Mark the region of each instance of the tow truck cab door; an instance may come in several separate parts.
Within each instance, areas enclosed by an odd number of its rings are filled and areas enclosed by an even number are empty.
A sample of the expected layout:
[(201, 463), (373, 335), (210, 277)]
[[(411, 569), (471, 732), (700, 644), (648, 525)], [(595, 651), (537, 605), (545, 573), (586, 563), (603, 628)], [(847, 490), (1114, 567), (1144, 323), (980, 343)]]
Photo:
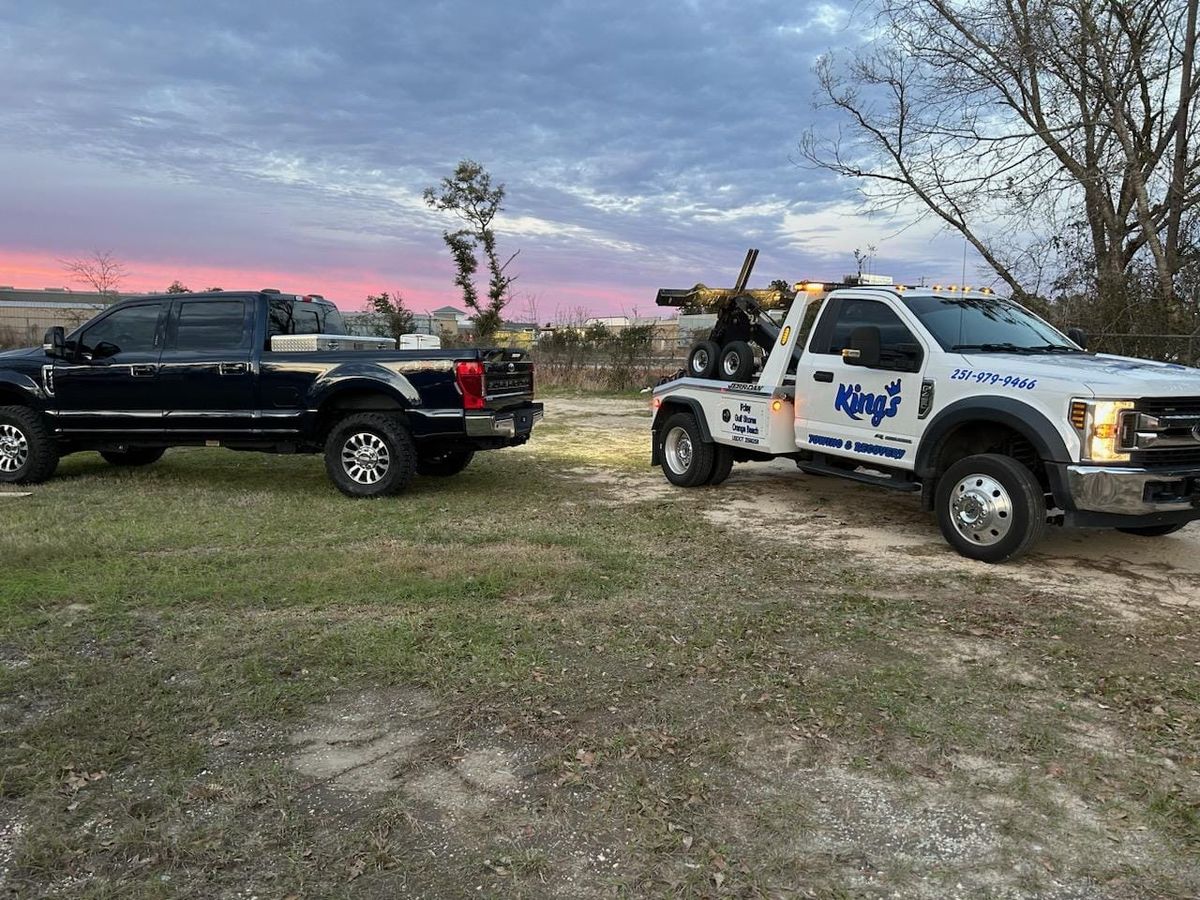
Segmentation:
[[(809, 343), (797, 367), (796, 398), (796, 442), (801, 448), (904, 469), (913, 469), (918, 438), (923, 422), (919, 415), (923, 376), (929, 357), (929, 347), (922, 333), (899, 303), (885, 296), (831, 296), (809, 338)], [(863, 365), (842, 356), (857, 341), (864, 351)], [(879, 359), (869, 359), (870, 338), (877, 333), (879, 340)]]

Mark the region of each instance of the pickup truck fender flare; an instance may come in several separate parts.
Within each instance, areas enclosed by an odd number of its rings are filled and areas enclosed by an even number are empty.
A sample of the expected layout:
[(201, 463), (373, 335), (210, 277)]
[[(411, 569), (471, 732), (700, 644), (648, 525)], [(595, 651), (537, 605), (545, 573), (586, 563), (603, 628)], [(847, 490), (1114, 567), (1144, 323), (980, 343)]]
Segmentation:
[(0, 371), (0, 406), (11, 405), (25, 405), (42, 411), (46, 407), (47, 398), (40, 384), (28, 376), (17, 372), (7, 371)]
[(309, 390), (309, 408), (318, 409), (339, 396), (352, 393), (378, 393), (391, 397), (402, 410), (420, 406), (422, 402), (419, 392), (405, 376), (379, 364), (366, 362), (348, 362), (330, 369), (314, 381)]
[[(1014, 398), (1002, 397), (974, 397), (960, 400), (947, 406), (934, 417), (922, 436), (915, 461), (915, 473), (925, 482), (927, 495), (936, 474), (937, 461), (947, 438), (960, 426), (974, 422), (996, 423), (1009, 427), (1029, 441), (1042, 461), (1049, 463), (1069, 463), (1071, 458), (1061, 434), (1044, 414), (1035, 408)], [(1059, 466), (1047, 465), (1047, 472), (1053, 494), (1060, 504), (1065, 498), (1066, 490), (1057, 477)], [(925, 497), (927, 505), (932, 498)]]
[(655, 415), (652, 425), (652, 466), (659, 463), (659, 446), (658, 433), (663, 424), (670, 415), (679, 411), (689, 411), (693, 413), (704, 440), (711, 442), (712, 438), (708, 423), (701, 404), (696, 400), (692, 398), (678, 396), (664, 398)]

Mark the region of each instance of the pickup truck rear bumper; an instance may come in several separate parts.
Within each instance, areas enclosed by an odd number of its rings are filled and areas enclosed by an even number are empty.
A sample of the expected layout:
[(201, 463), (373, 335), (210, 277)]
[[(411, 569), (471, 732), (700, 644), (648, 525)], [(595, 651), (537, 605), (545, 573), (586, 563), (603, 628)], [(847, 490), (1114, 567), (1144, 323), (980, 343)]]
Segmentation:
[(544, 408), (542, 403), (529, 403), (514, 409), (497, 412), (465, 413), (465, 431), (469, 437), (511, 440), (527, 438), (532, 429), (544, 416)]
[(1059, 482), (1067, 491), (1068, 514), (1074, 524), (1096, 527), (1185, 522), (1200, 518), (1200, 468), (1164, 469), (1077, 465), (1058, 466)]

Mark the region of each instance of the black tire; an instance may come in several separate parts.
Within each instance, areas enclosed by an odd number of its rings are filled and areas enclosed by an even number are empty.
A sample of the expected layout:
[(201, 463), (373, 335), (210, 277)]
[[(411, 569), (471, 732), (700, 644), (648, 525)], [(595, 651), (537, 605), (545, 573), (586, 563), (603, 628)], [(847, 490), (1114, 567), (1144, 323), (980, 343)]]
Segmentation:
[(676, 412), (667, 419), (661, 431), (659, 453), (661, 467), (667, 479), (677, 486), (692, 487), (704, 484), (712, 477), (715, 463), (714, 445), (705, 441), (694, 416), (689, 412)]
[(689, 351), (687, 365), (687, 373), (689, 377), (710, 378), (716, 373), (719, 361), (720, 349), (716, 343), (710, 340), (696, 342)]
[(1150, 526), (1119, 527), (1116, 530), (1122, 533), (1145, 537), (1158, 537), (1172, 534), (1184, 528), (1189, 523), (1176, 523)]
[(34, 484), (46, 481), (54, 474), (58, 464), (60, 453), (52, 431), (40, 413), (26, 406), (0, 407), (0, 483), (23, 484)]
[(332, 482), (342, 493), (355, 498), (369, 498), (398, 493), (408, 486), (416, 473), (417, 453), (407, 426), (398, 415), (384, 413), (359, 413), (349, 415), (335, 423), (327, 436), (324, 453), (327, 472)]
[(726, 446), (718, 444), (713, 444), (714, 460), (713, 470), (707, 483), (713, 486), (723, 483), (731, 474), (734, 463), (732, 451)]
[(722, 349), (717, 373), (719, 378), (726, 381), (743, 382), (747, 381), (753, 373), (755, 366), (755, 358), (753, 350), (748, 342), (738, 340), (727, 343)]
[(1044, 492), (1033, 473), (1024, 465), (1009, 457), (996, 454), (978, 454), (955, 462), (938, 480), (935, 495), (935, 507), (940, 528), (947, 542), (963, 556), (984, 562), (995, 563), (1021, 556), (1043, 537), (1046, 527), (1046, 505)]
[(111, 465), (122, 467), (138, 467), (152, 464), (160, 460), (165, 452), (165, 448), (132, 448), (122, 451), (99, 451), (102, 458)]
[(417, 473), (424, 476), (447, 477), (456, 475), (463, 471), (473, 459), (474, 449), (451, 448), (425, 454), (418, 455), (416, 467)]

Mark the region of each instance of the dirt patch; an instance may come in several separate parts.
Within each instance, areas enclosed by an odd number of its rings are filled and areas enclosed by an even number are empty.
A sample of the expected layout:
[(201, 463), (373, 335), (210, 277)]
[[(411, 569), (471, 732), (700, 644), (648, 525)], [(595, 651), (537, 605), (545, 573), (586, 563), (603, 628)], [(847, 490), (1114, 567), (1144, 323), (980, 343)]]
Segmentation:
[(390, 694), (376, 693), (342, 698), (317, 709), (311, 721), (291, 736), (291, 742), (296, 748), (290, 759), (291, 765), (314, 785), (324, 785), (340, 790), (371, 793), (390, 790), (399, 786), (398, 773), (413, 757), (426, 732), (422, 722), (432, 711), (433, 703), (425, 692)]

